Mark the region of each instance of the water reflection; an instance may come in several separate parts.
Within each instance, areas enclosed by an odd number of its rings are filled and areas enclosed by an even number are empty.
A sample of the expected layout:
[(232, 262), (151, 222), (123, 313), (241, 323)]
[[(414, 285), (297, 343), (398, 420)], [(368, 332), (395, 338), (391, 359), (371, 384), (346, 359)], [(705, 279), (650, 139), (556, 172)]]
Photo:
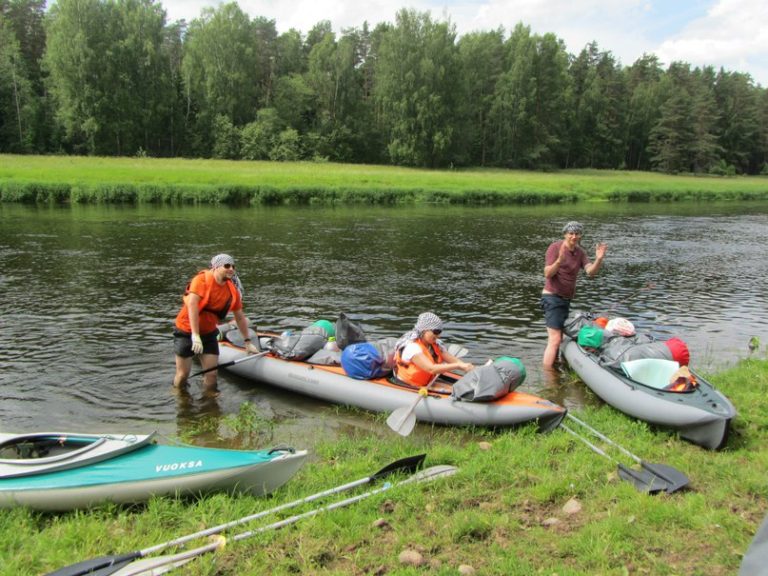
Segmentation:
[(640, 328), (664, 338), (677, 335), (687, 342), (696, 365), (708, 371), (746, 356), (748, 339), (754, 335), (767, 342), (768, 297), (763, 284), (768, 272), (764, 238), (768, 222), (768, 205), (671, 205), (468, 208), (441, 206), (312, 208), (140, 207), (36, 207), (0, 205), (0, 329), (0, 427), (5, 430), (72, 429), (107, 431), (157, 428), (171, 436), (205, 418), (236, 414), (244, 401), (253, 403), (263, 418), (273, 423), (273, 440), (304, 446), (316, 439), (351, 433), (387, 434), (381, 418), (262, 387), (226, 374), (219, 375), (220, 397), (204, 400), (194, 380), (187, 399), (169, 393), (173, 375), (172, 324), (186, 281), (217, 252), (233, 253), (246, 289), (244, 310), (259, 326), (277, 329), (302, 327), (321, 318), (334, 319), (342, 310), (361, 323), (372, 338), (400, 335), (422, 311), (433, 310), (446, 321), (445, 340), (468, 346), (468, 360), (478, 363), (500, 355), (520, 356), (529, 371), (525, 388), (571, 408), (596, 400), (566, 374), (544, 375), (539, 366), (547, 334), (538, 308), (544, 252), (565, 221), (576, 218), (586, 223), (585, 245), (606, 240), (610, 252), (597, 279), (581, 279), (573, 308), (626, 315)]

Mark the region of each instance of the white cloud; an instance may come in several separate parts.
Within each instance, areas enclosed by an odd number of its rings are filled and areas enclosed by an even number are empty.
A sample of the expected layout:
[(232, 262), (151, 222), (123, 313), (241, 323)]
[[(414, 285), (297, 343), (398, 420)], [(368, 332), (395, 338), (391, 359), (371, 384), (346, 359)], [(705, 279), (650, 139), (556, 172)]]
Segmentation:
[[(400, 0), (240, 0), (238, 5), (252, 17), (261, 16), (275, 20), (279, 32), (294, 28), (305, 33), (322, 20), (330, 21), (335, 30), (362, 26), (364, 20), (373, 25), (383, 22), (394, 22), (396, 13), (404, 7), (431, 12), (435, 19), (451, 19), (460, 34), (476, 30), (494, 30), (501, 26), (508, 32), (519, 22), (530, 26), (534, 33), (553, 33), (564, 41), (569, 52), (577, 53), (589, 42), (596, 41), (600, 49), (610, 51), (625, 65), (630, 65), (645, 53), (655, 53), (665, 65), (678, 59), (696, 66), (710, 65), (747, 73), (764, 86), (768, 86), (768, 2), (763, 0), (589, 0), (416, 0), (411, 2)], [(167, 0), (162, 2), (171, 20), (182, 18), (189, 20), (199, 16), (203, 6), (217, 6), (216, 1), (196, 0)]]

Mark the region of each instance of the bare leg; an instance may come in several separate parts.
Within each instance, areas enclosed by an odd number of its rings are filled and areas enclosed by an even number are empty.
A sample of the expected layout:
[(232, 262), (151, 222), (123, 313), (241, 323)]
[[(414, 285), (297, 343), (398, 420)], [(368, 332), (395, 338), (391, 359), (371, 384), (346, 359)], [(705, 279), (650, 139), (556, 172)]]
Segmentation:
[[(213, 370), (205, 374), (203, 378), (203, 388), (205, 393), (215, 393), (217, 390), (217, 371)], [(201, 357), (201, 365), (203, 369), (207, 369), (215, 367), (218, 363), (219, 355), (209, 354), (203, 354)]]
[(558, 357), (559, 349), (562, 339), (562, 331), (557, 329), (547, 327), (548, 336), (548, 340), (543, 359), (543, 366), (546, 368), (551, 368), (555, 363)]
[(192, 358), (184, 358), (179, 356), (175, 356), (176, 364), (176, 371), (173, 384), (175, 388), (179, 389), (183, 387), (186, 387), (192, 364)]

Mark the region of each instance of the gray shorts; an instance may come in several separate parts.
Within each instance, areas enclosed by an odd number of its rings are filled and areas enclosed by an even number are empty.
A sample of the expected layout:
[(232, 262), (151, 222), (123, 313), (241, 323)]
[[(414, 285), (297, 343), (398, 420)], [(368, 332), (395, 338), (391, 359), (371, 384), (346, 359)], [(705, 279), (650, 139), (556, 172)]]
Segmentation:
[[(193, 358), (191, 334), (180, 330), (175, 327), (173, 332), (174, 342), (174, 351), (177, 356), (184, 358)], [(201, 339), (203, 343), (203, 354), (219, 355), (218, 336), (219, 332), (217, 330), (206, 334), (202, 334)]]
[(546, 327), (562, 331), (569, 313), (570, 305), (570, 300), (561, 297), (553, 294), (543, 294), (541, 298), (540, 305), (544, 313)]

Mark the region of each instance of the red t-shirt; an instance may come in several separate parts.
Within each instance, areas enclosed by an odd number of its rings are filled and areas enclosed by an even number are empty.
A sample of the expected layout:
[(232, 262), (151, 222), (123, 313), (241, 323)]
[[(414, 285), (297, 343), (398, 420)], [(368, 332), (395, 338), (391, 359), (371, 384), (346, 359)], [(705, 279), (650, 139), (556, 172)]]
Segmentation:
[[(575, 292), (577, 278), (579, 271), (590, 263), (589, 259), (584, 250), (579, 245), (573, 250), (566, 250), (562, 261), (555, 275), (545, 279), (544, 291), (555, 294), (567, 299), (571, 299)], [(563, 240), (559, 240), (551, 244), (546, 252), (545, 261), (545, 266), (549, 266), (557, 260)]]
[[(206, 334), (215, 331), (220, 320), (217, 313), (226, 307), (234, 311), (242, 309), (242, 302), (239, 292), (235, 290), (235, 300), (233, 306), (226, 306), (232, 297), (232, 293), (228, 285), (229, 281), (220, 285), (212, 279), (209, 299), (204, 309), (199, 312), (199, 329), (201, 334)], [(197, 295), (203, 300), (207, 289), (206, 274), (197, 274), (190, 283), (189, 292)], [(186, 332), (191, 332), (187, 305), (184, 303), (176, 318), (176, 327)]]

